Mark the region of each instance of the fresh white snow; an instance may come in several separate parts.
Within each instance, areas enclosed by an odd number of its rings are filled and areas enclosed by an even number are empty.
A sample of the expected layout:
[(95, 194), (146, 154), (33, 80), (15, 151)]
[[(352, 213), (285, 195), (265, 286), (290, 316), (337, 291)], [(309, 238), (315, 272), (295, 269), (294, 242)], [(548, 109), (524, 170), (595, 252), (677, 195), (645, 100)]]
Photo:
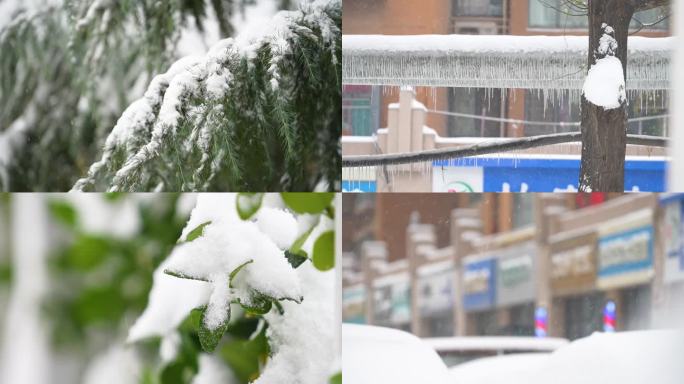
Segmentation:
[(347, 324), (342, 324), (343, 353), (342, 358), (343, 377), (345, 382), (357, 384), (375, 384), (379, 383), (410, 384), (420, 383), (443, 384), (451, 383), (446, 366), (434, 350), (415, 336), (399, 330), (370, 326)]
[(551, 354), (531, 381), (525, 384), (545, 384), (549, 383), (564, 384), (603, 384), (607, 383), (636, 384), (652, 383), (665, 384), (680, 384), (684, 373), (681, 363), (681, 358), (684, 354), (684, 334), (680, 331), (635, 331), (637, 332), (595, 333), (588, 337), (577, 340)]
[[(343, 35), (343, 50), (342, 75), (344, 84), (438, 86), (497, 89), (504, 88), (538, 89), (551, 94), (582, 89), (584, 74), (581, 68), (586, 66), (588, 40), (587, 36), (547, 36), (427, 35), (402, 36), (382, 35)], [(627, 82), (631, 90), (639, 92), (669, 89), (670, 49), (675, 46), (674, 38), (659, 38), (629, 37)]]
[(619, 108), (627, 99), (625, 89), (625, 84), (622, 63), (617, 57), (612, 56), (608, 56), (600, 59), (590, 68), (585, 82), (583, 88), (583, 94), (590, 102), (607, 110)]
[(624, 73), (621, 61), (615, 55), (619, 45), (613, 36), (613, 28), (604, 23), (602, 25), (604, 33), (599, 40), (598, 48), (595, 53), (596, 63), (589, 69), (588, 74), (583, 86), (583, 94), (590, 103), (602, 107), (606, 110), (615, 109), (625, 104), (627, 100), (625, 89)]
[(150, 291), (148, 304), (145, 310), (129, 331), (128, 342), (134, 342), (154, 336), (165, 336), (175, 332), (176, 327), (187, 317), (191, 310), (207, 303), (211, 290), (209, 283), (186, 279), (181, 279), (165, 274), (164, 270), (173, 260), (173, 256), (161, 264), (154, 273), (152, 290)]

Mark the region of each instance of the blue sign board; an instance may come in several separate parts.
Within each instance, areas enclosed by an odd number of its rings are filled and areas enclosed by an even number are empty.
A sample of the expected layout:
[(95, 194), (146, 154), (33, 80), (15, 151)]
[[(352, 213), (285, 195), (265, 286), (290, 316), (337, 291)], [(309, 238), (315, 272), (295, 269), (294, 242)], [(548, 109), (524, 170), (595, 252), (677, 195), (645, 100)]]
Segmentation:
[[(579, 156), (572, 156), (552, 158), (528, 157), (488, 157), (464, 158), (432, 162), (434, 168), (445, 167), (482, 168), (483, 172), (482, 192), (548, 192), (572, 190), (578, 188), (580, 161)], [(647, 160), (641, 160), (627, 159), (625, 166), (625, 191), (660, 192), (665, 191), (666, 169), (666, 161), (661, 159)]]
[(372, 193), (376, 192), (376, 181), (361, 180), (361, 181), (356, 180), (352, 181), (348, 180), (342, 180), (342, 190), (345, 192), (361, 192)]
[(465, 310), (480, 310), (492, 308), (495, 304), (496, 292), (496, 259), (489, 259), (465, 264), (463, 279), (463, 286), (465, 290), (463, 304)]
[(652, 268), (653, 262), (653, 225), (647, 225), (627, 231), (603, 237), (598, 241), (599, 255), (599, 262), (598, 277), (601, 278), (633, 272), (636, 272)]

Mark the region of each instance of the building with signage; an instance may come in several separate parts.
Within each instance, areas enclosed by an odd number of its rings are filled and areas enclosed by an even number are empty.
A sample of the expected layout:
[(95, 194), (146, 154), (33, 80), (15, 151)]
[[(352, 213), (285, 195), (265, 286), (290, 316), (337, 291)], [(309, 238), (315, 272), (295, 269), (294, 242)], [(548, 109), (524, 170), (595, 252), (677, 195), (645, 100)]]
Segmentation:
[[(672, 325), (671, 320), (684, 314), (684, 235), (683, 213), (684, 195), (629, 194), (613, 197), (599, 204), (575, 209), (581, 202), (572, 202), (571, 195), (536, 194), (531, 209), (533, 221), (526, 225), (488, 234), (484, 233), (482, 220), (472, 219), (473, 208), (454, 208), (448, 225), (451, 241), (447, 244), (437, 244), (435, 224), (411, 223), (405, 229), (405, 258), (388, 261), (386, 242), (374, 242), (375, 254), (385, 255), (379, 258), (367, 251), (360, 258), (365, 261), (355, 281), (345, 279), (345, 312), (351, 321), (362, 317), (369, 323), (408, 329), (422, 338), (455, 335), (534, 335), (538, 332), (554, 337), (579, 338), (604, 329), (620, 331)], [(359, 283), (365, 284), (366, 292), (372, 292), (372, 305), (366, 305), (366, 316), (346, 310), (360, 300), (353, 293), (359, 291)]]
[[(411, 0), (374, 1), (362, 0), (343, 0), (343, 34), (417, 35), (421, 34), (522, 35), (582, 35), (587, 33), (587, 16), (573, 16), (556, 11), (564, 7), (563, 0), (424, 0), (419, 2)], [(418, 88), (416, 98), (430, 110), (453, 112), (467, 115), (544, 122), (579, 121), (579, 100), (564, 103), (554, 102), (539, 92), (516, 89), (509, 90), (506, 95), (498, 90), (456, 88), (440, 89)], [(388, 105), (398, 101), (398, 92), (394, 89), (365, 85), (345, 85), (343, 89), (344, 135), (367, 136), (388, 125)], [(447, 137), (514, 137), (563, 132), (568, 128), (492, 121), (429, 112), (426, 125), (432, 127), (439, 135)], [(634, 22), (633, 29), (639, 36), (660, 37), (669, 35), (670, 26), (667, 20), (651, 25), (659, 16), (658, 9), (640, 13), (637, 17), (644, 25)], [(663, 113), (665, 104), (660, 100), (645, 102), (630, 95), (630, 116), (658, 115)], [(631, 122), (629, 132), (651, 135), (664, 134), (665, 120)]]

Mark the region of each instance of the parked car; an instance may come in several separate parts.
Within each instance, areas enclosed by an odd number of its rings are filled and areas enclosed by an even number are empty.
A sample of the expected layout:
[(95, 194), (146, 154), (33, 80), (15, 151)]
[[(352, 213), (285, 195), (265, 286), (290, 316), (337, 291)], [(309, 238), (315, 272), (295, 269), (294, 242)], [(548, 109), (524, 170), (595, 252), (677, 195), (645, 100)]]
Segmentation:
[(568, 339), (560, 338), (547, 338), (504, 336), (493, 336), (471, 337), (462, 337), (426, 338), (422, 340), (432, 347), (442, 358), (448, 367), (453, 367), (469, 361), (485, 357), (518, 353), (532, 353), (551, 352), (569, 343)]
[(342, 361), (343, 383), (348, 384), (378, 384), (382, 383), (395, 384), (449, 384), (449, 374), (446, 366), (434, 350), (428, 345), (415, 336), (403, 331), (381, 327), (350, 324), (342, 324), (342, 331), (343, 354)]
[(451, 378), (451, 383), (458, 384), (528, 384), (538, 374), (545, 361), (549, 359), (550, 353), (518, 353), (505, 355), (481, 358), (461, 364), (449, 369)]
[(576, 340), (559, 348), (552, 353), (516, 354), (482, 358), (450, 368), (451, 384), (604, 384), (608, 383), (625, 384), (684, 384), (684, 333), (673, 331), (639, 331), (637, 332), (605, 333), (595, 333), (588, 337)]
[(652, 330), (614, 333), (595, 333), (588, 337), (576, 340), (552, 353), (542, 365), (534, 380), (525, 382), (535, 384), (578, 384), (604, 384), (608, 383), (625, 384), (684, 384), (684, 332), (678, 331)]

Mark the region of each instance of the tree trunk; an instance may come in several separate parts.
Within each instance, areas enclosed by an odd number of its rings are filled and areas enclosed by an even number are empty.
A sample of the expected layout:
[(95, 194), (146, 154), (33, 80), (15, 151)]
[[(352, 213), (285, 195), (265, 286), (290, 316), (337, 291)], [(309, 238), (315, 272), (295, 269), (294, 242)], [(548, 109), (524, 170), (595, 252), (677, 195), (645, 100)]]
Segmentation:
[[(616, 109), (606, 110), (591, 103), (582, 95), (581, 114), (582, 152), (579, 186), (579, 190), (583, 192), (624, 192), (624, 169), (626, 149), (627, 103)], [(596, 54), (600, 39), (603, 33), (602, 24), (606, 24), (614, 29), (614, 36), (618, 46), (615, 56), (622, 62), (623, 71), (626, 78), (627, 52), (627, 42), (629, 31), (629, 24), (635, 11), (633, 4), (627, 0), (589, 0), (589, 35), (588, 68), (592, 67), (602, 57)]]

